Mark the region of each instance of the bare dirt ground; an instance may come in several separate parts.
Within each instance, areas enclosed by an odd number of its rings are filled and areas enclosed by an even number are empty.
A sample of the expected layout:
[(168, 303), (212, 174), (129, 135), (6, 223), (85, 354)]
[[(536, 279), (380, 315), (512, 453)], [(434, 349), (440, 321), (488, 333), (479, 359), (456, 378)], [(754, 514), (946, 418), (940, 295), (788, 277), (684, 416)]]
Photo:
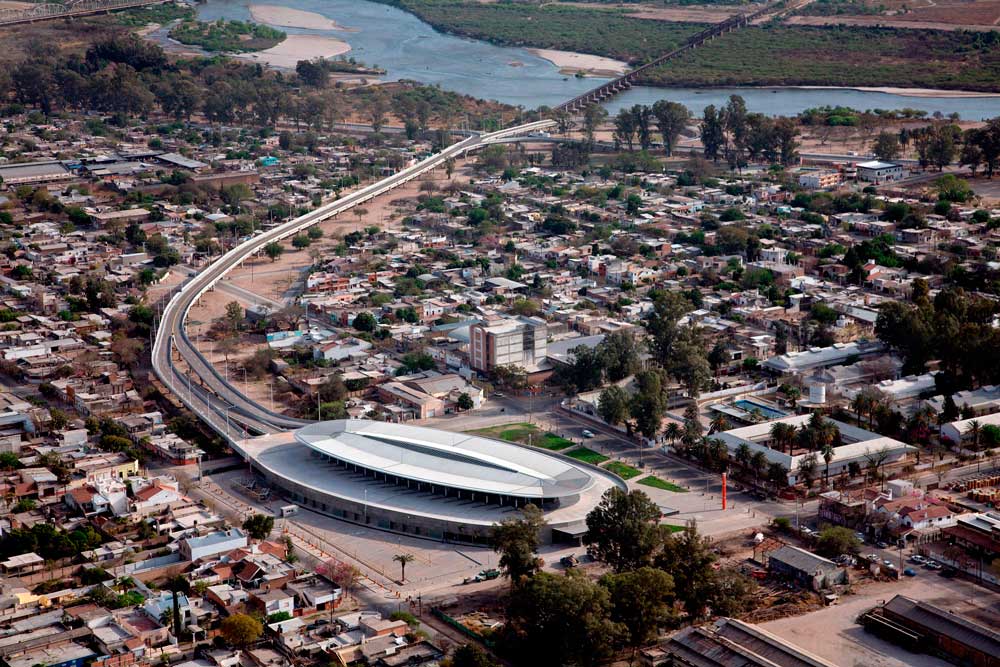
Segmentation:
[(783, 22), (787, 25), (814, 26), (833, 26), (886, 27), (921, 30), (989, 32), (998, 29), (994, 23), (984, 24), (954, 23), (929, 20), (922, 19), (914, 15), (907, 15), (901, 16), (791, 16)]
[(1000, 23), (1000, 0), (915, 0), (870, 0), (869, 5), (881, 8), (884, 13), (878, 14), (823, 16), (791, 16), (784, 23), (798, 25), (831, 25), (882, 26), (915, 29), (988, 31)]
[(762, 624), (762, 628), (792, 642), (802, 648), (827, 659), (842, 667), (946, 667), (949, 663), (930, 656), (913, 654), (869, 634), (855, 621), (859, 615), (897, 594), (932, 603), (945, 609), (968, 617), (981, 624), (989, 624), (995, 629), (1000, 621), (1000, 596), (963, 580), (942, 578), (921, 570), (916, 578), (887, 583), (872, 583), (858, 590), (858, 594), (844, 597), (838, 604), (807, 614)]
[[(703, 6), (669, 7), (640, 6), (639, 10), (629, 12), (628, 16), (636, 18), (668, 22), (691, 23), (718, 23), (735, 14), (739, 10), (745, 10), (745, 7), (731, 6)], [(628, 8), (635, 8), (634, 5)]]

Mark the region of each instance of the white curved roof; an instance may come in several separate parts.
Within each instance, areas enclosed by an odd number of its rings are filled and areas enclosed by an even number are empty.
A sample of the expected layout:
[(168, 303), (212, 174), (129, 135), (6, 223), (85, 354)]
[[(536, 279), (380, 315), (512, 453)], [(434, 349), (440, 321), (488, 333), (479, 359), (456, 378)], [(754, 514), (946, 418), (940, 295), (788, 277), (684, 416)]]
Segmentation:
[(594, 485), (594, 478), (586, 470), (541, 450), (532, 449), (489, 438), (407, 425), (361, 420), (338, 420), (316, 423), (295, 431), (294, 436), (297, 441), (316, 451), (363, 468), (425, 483), (489, 494), (501, 494), (529, 498), (557, 498), (580, 493)]

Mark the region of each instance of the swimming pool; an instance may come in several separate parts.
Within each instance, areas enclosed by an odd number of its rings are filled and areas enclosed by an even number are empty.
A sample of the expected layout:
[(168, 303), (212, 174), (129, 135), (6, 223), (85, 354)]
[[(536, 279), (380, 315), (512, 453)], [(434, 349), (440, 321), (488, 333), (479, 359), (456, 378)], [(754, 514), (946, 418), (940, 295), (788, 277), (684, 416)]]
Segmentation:
[(786, 413), (771, 407), (746, 399), (735, 401), (733, 405), (749, 413), (758, 412), (764, 417), (769, 420), (776, 419), (788, 416)]

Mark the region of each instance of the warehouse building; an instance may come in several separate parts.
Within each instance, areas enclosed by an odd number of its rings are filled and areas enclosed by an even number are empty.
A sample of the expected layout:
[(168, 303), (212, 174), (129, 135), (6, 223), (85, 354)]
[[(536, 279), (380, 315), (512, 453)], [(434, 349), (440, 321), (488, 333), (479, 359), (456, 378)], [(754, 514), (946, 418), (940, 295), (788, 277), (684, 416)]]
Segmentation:
[(968, 619), (928, 603), (897, 595), (887, 603), (874, 609), (862, 616), (861, 621), (867, 630), (883, 638), (906, 647), (911, 650), (937, 655), (956, 664), (974, 667), (1000, 667), (1000, 634)]
[(730, 618), (721, 618), (710, 625), (687, 628), (673, 635), (664, 645), (641, 652), (640, 661), (644, 667), (834, 667), (837, 666), (792, 644), (754, 625)]
[(805, 550), (789, 545), (785, 545), (767, 554), (767, 566), (771, 573), (778, 576), (789, 580), (803, 587), (818, 591), (826, 589), (836, 585), (848, 584), (848, 574), (846, 569), (839, 566), (834, 562)]
[(75, 175), (61, 162), (54, 160), (25, 163), (17, 163), (0, 166), (0, 177), (4, 186), (12, 186), (38, 184), (71, 180)]

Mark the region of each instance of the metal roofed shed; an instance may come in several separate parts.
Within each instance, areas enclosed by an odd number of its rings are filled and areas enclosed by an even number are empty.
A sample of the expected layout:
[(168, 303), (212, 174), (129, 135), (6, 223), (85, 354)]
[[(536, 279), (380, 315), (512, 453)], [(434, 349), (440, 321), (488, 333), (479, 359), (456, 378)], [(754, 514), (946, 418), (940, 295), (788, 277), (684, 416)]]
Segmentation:
[(9, 164), (0, 166), (0, 176), (4, 185), (8, 186), (69, 180), (73, 178), (73, 174), (61, 161), (52, 160), (34, 162)]
[(867, 629), (895, 642), (905, 644), (914, 649), (942, 656), (954, 663), (976, 667), (1000, 667), (1000, 633), (929, 603), (912, 599), (901, 595), (895, 595), (890, 601), (866, 614), (861, 619)]
[(181, 168), (193, 170), (202, 169), (209, 166), (208, 164), (200, 161), (188, 158), (178, 153), (166, 153), (156, 156), (156, 159)]
[(772, 573), (792, 579), (798, 584), (818, 591), (837, 585), (848, 583), (848, 574), (846, 570), (830, 560), (794, 546), (785, 545), (767, 554), (767, 567)]
[(654, 667), (665, 667), (669, 665), (701, 667), (837, 667), (836, 665), (806, 651), (754, 625), (730, 618), (723, 617), (710, 625), (689, 627), (675, 634), (651, 654), (649, 660), (643, 662)]

